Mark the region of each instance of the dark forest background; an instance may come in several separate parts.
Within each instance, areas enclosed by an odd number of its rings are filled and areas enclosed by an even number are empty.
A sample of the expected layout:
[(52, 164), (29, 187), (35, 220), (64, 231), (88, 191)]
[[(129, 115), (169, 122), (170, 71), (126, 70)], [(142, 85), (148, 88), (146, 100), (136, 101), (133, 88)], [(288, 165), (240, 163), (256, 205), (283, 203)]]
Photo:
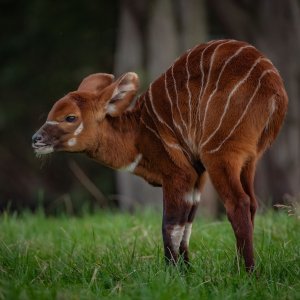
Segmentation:
[[(66, 93), (77, 88), (82, 78), (91, 73), (100, 72), (119, 74), (133, 70), (139, 74), (142, 84), (141, 91), (145, 90), (148, 83), (163, 71), (181, 53), (196, 44), (217, 38), (234, 38), (248, 41), (256, 46), (272, 60), (284, 78), (290, 101), (287, 119), (279, 138), (261, 161), (256, 180), (257, 193), (261, 203), (270, 204), (299, 199), (300, 165), (300, 1), (296, 0), (186, 0), (154, 0), (84, 1), (30, 0), (24, 1), (0, 0), (0, 209), (20, 210), (25, 208), (33, 210), (42, 206), (49, 215), (60, 211), (75, 214), (106, 206), (130, 209), (138, 205), (153, 203), (158, 204), (161, 192), (158, 188), (154, 190), (130, 175), (116, 173), (78, 154), (55, 154), (45, 160), (37, 160), (31, 148), (31, 135), (40, 127), (53, 103)], [(213, 190), (209, 184), (205, 192), (204, 208), (211, 214), (216, 214), (218, 207)]]

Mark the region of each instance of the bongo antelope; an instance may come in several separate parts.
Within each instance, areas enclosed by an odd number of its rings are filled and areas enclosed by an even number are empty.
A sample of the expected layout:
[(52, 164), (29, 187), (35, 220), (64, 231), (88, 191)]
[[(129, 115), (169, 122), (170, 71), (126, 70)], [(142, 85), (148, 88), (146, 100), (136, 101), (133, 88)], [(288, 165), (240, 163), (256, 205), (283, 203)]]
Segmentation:
[(254, 268), (253, 245), (253, 234), (254, 218), (257, 206), (253, 185), (255, 170), (258, 159), (277, 136), (287, 110), (288, 98), (279, 73), (270, 61), (254, 47), (244, 42), (232, 40), (217, 40), (198, 45), (178, 58), (171, 67), (149, 86), (148, 91), (136, 98), (139, 82), (137, 74), (130, 72), (117, 79), (112, 75), (102, 73), (92, 74), (83, 80), (76, 91), (71, 92), (56, 102), (48, 115), (46, 123), (33, 135), (33, 148), (37, 154), (47, 154), (54, 151), (83, 152), (92, 158), (109, 167), (116, 169), (124, 169), (144, 178), (149, 183), (163, 188), (163, 219), (162, 230), (165, 255), (168, 260), (176, 263), (180, 254), (189, 262), (188, 247), (193, 222), (207, 174), (208, 173), (225, 206), (228, 218), (235, 234), (239, 253), (244, 257), (246, 269), (250, 271)]

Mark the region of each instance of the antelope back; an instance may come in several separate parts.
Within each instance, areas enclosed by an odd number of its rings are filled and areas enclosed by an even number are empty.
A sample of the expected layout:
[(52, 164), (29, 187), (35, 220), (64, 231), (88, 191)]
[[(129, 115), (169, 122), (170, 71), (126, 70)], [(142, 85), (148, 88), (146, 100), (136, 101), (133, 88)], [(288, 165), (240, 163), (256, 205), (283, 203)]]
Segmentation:
[(252, 46), (246, 43), (233, 40), (218, 40), (194, 47), (176, 60), (172, 66), (159, 78), (151, 84), (144, 98), (145, 105), (142, 115), (142, 121), (145, 126), (163, 140), (164, 146), (175, 160), (183, 154), (191, 161), (197, 159), (204, 153), (216, 153), (229, 147), (238, 149), (256, 154), (258, 150), (257, 146), (263, 134), (271, 125), (275, 127), (273, 137), (269, 142), (274, 139), (280, 127), (287, 108), (287, 96), (280, 75), (269, 59)]

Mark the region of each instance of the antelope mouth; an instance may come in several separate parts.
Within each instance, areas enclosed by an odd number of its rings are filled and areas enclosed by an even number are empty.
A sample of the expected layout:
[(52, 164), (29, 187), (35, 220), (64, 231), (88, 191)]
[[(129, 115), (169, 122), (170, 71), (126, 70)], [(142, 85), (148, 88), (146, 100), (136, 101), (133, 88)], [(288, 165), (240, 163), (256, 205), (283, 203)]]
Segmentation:
[(43, 155), (52, 153), (54, 150), (54, 149), (53, 145), (40, 142), (36, 142), (38, 143), (32, 143), (32, 147), (37, 155)]

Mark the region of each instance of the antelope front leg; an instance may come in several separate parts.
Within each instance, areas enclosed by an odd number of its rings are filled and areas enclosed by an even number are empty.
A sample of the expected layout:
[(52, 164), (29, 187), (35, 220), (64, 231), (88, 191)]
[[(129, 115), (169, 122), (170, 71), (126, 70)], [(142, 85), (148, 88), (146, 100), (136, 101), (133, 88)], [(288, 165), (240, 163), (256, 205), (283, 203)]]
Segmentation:
[(203, 173), (199, 174), (196, 184), (193, 191), (192, 190), (192, 194), (188, 194), (189, 197), (185, 197), (185, 200), (189, 200), (189, 201), (192, 205), (189, 213), (187, 223), (186, 221), (183, 237), (180, 246), (179, 251), (180, 255), (182, 255), (185, 262), (186, 263), (190, 262), (189, 261), (189, 241), (192, 229), (192, 224), (196, 214), (197, 209), (199, 205), (201, 194), (203, 190), (207, 177), (207, 173), (203, 171)]
[(190, 201), (188, 197), (193, 190), (194, 184), (194, 178), (187, 177), (191, 180), (179, 180), (175, 178), (169, 178), (164, 181), (163, 190), (164, 197), (163, 204), (163, 217), (162, 230), (164, 246), (164, 251), (167, 262), (177, 263), (179, 254), (183, 254), (185, 261), (188, 261), (188, 243), (191, 227), (191, 222), (189, 222), (189, 217), (194, 206), (192, 201)]

